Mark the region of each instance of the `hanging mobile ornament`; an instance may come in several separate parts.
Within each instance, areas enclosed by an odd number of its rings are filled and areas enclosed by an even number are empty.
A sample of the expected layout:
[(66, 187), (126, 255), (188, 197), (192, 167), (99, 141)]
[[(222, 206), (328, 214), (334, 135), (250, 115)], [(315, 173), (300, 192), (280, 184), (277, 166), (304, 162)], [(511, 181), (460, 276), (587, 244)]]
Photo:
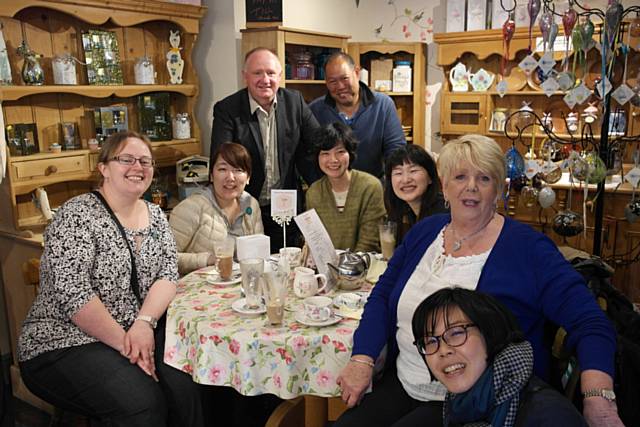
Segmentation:
[(564, 56), (565, 71), (569, 70), (568, 69), (569, 49), (569, 43), (572, 32), (577, 20), (577, 13), (573, 7), (573, 2), (570, 0), (569, 3), (569, 7), (564, 13), (562, 17), (563, 29), (565, 37), (565, 58)]
[(571, 38), (573, 49), (574, 55), (573, 59), (572, 74), (575, 81), (577, 79), (576, 70), (576, 64), (578, 63), (582, 66), (585, 61), (583, 49), (583, 33), (582, 26), (578, 23), (573, 29), (571, 34)]
[(532, 50), (532, 28), (539, 13), (541, 6), (540, 0), (529, 0), (527, 6), (527, 10), (530, 18), (529, 25), (529, 43), (528, 50), (531, 54)]
[[(620, 47), (620, 51), (624, 56), (624, 67), (622, 81), (621, 85), (613, 91), (611, 95), (621, 106), (628, 102), (635, 96), (635, 92), (626, 84), (627, 79), (627, 75), (629, 52), (629, 44), (622, 43)], [(630, 40), (630, 34), (628, 40)]]
[(543, 42), (543, 51), (546, 52), (547, 50), (547, 46), (549, 39), (549, 35), (551, 26), (553, 22), (553, 14), (549, 11), (545, 11), (541, 16), (539, 23), (539, 27), (542, 34)]
[(607, 9), (605, 15), (605, 37), (609, 47), (613, 49), (613, 44), (616, 38), (616, 37), (623, 12), (623, 7), (618, 0), (609, 0)]
[(515, 188), (516, 181), (520, 180), (524, 175), (524, 160), (516, 148), (514, 142), (509, 150), (505, 154), (505, 163), (507, 175), (509, 179), (509, 184), (507, 190), (504, 195), (504, 200), (505, 210), (507, 210), (507, 204), (509, 195), (512, 188)]
[(502, 98), (508, 89), (506, 80), (504, 79), (505, 73), (506, 64), (508, 63), (510, 55), (510, 43), (513, 37), (515, 30), (515, 23), (512, 12), (510, 12), (507, 18), (502, 27), (503, 45), (503, 57), (501, 63), (501, 77), (500, 82), (496, 85), (496, 89)]

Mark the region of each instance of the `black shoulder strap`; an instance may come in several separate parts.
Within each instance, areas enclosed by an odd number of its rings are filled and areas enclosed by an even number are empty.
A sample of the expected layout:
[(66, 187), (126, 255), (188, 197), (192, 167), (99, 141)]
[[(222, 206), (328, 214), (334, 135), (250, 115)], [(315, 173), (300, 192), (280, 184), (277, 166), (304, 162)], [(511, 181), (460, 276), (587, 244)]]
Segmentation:
[(103, 205), (120, 231), (126, 245), (129, 250), (131, 259), (131, 266), (132, 264), (130, 283), (134, 294), (139, 304), (142, 304), (142, 300), (139, 287), (138, 280), (136, 264), (134, 254), (132, 249), (127, 238), (125, 231), (123, 227), (106, 201), (100, 192), (95, 190), (91, 192)]

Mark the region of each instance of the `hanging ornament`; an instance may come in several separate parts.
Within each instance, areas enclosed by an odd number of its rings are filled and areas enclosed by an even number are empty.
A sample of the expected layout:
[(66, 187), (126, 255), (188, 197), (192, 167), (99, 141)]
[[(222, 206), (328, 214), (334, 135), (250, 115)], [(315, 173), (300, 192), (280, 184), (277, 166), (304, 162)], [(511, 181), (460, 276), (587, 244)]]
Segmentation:
[(538, 199), (538, 195), (539, 191), (532, 185), (527, 185), (522, 188), (521, 195), (520, 197), (524, 205), (528, 208), (532, 207)]
[[(620, 48), (620, 52), (624, 55), (624, 67), (622, 80), (622, 84), (612, 92), (611, 96), (618, 102), (620, 106), (624, 105), (629, 101), (635, 96), (635, 92), (626, 84), (627, 78), (628, 63), (629, 53), (629, 44), (622, 44)], [(630, 39), (629, 35), (628, 42)]]
[(605, 38), (607, 42), (609, 47), (612, 47), (616, 37), (623, 12), (623, 7), (618, 0), (610, 0), (605, 14)]
[(585, 157), (588, 167), (587, 173), (586, 182), (590, 184), (597, 184), (605, 179), (607, 170), (605, 165), (603, 161), (600, 157), (596, 152), (589, 152)]
[(546, 53), (547, 49), (547, 44), (549, 41), (549, 35), (551, 26), (553, 23), (553, 15), (551, 11), (547, 11), (542, 14), (539, 23), (539, 27), (542, 34), (543, 42), (543, 49)]
[(505, 164), (507, 173), (507, 177), (511, 179), (515, 179), (523, 175), (524, 175), (524, 160), (521, 155), (513, 145), (505, 154)]
[(640, 216), (640, 199), (638, 200), (635, 199), (635, 188), (634, 190), (632, 199), (625, 207), (624, 211), (625, 217), (629, 223), (634, 223)]
[(515, 30), (515, 21), (511, 12), (502, 26), (503, 44), (503, 56), (501, 66), (501, 74), (504, 78), (505, 73), (505, 69), (506, 65), (509, 60), (510, 56), (510, 44), (514, 34)]
[(538, 202), (542, 208), (549, 208), (554, 204), (556, 197), (555, 191), (549, 186), (544, 186), (538, 193)]
[(530, 18), (529, 25), (529, 46), (528, 48), (529, 52), (532, 52), (532, 28), (538, 15), (540, 10), (541, 4), (540, 0), (528, 0), (527, 10)]
[(585, 123), (589, 123), (590, 124), (594, 123), (597, 119), (598, 114), (599, 110), (598, 109), (595, 105), (595, 101), (594, 103), (589, 103), (587, 108), (585, 108), (582, 114), (583, 119)]
[(583, 32), (581, 24), (577, 24), (573, 29), (571, 35), (571, 40), (573, 48), (574, 55), (573, 59), (572, 74), (576, 77), (576, 64), (578, 63), (583, 67), (586, 60), (586, 55), (583, 50)]
[(548, 184), (553, 184), (559, 181), (562, 177), (562, 171), (560, 167), (555, 163), (549, 160), (544, 163), (541, 169), (541, 179)]
[(586, 20), (582, 26), (583, 38), (583, 46), (582, 50), (584, 51), (585, 55), (595, 44), (593, 40), (593, 36), (595, 28), (591, 20), (589, 15)]
[(554, 46), (556, 38), (559, 32), (559, 27), (557, 23), (553, 22), (552, 23), (549, 30), (549, 39), (548, 43), (551, 51), (552, 53), (554, 50)]
[(550, 112), (544, 112), (541, 121), (541, 126), (539, 127), (541, 131), (546, 132), (551, 132), (553, 129), (553, 121)]
[(571, 1), (569, 8), (564, 13), (562, 17), (563, 29), (565, 37), (565, 55), (563, 60), (564, 64), (564, 71), (568, 71), (569, 49), (569, 43), (572, 33), (572, 32), (577, 20), (577, 12), (573, 9)]
[(584, 224), (580, 215), (568, 209), (558, 212), (554, 218), (552, 228), (558, 235), (565, 237), (571, 237), (579, 235), (584, 230)]

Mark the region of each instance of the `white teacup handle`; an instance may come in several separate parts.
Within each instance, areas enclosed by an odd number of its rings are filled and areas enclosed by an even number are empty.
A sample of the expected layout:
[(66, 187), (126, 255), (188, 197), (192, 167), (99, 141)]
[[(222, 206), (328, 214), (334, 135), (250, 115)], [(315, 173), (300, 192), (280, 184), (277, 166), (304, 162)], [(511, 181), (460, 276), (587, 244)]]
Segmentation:
[(323, 291), (326, 287), (328, 282), (326, 277), (324, 274), (320, 273), (314, 276), (316, 279), (317, 280), (319, 279), (322, 284), (322, 286), (318, 288), (317, 293), (319, 293)]

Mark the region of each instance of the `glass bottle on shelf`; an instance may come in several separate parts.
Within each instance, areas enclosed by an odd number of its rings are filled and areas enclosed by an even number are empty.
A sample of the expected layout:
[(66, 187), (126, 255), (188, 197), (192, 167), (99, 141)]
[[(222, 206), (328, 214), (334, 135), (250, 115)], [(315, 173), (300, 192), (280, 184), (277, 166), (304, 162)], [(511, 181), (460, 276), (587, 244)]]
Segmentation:
[(173, 137), (176, 139), (187, 139), (191, 138), (190, 125), (191, 125), (189, 115), (186, 113), (178, 113), (173, 119)]
[(315, 76), (315, 68), (312, 62), (312, 57), (311, 53), (306, 51), (302, 51), (293, 55), (294, 64), (293, 67), (293, 79), (302, 80), (314, 80)]

